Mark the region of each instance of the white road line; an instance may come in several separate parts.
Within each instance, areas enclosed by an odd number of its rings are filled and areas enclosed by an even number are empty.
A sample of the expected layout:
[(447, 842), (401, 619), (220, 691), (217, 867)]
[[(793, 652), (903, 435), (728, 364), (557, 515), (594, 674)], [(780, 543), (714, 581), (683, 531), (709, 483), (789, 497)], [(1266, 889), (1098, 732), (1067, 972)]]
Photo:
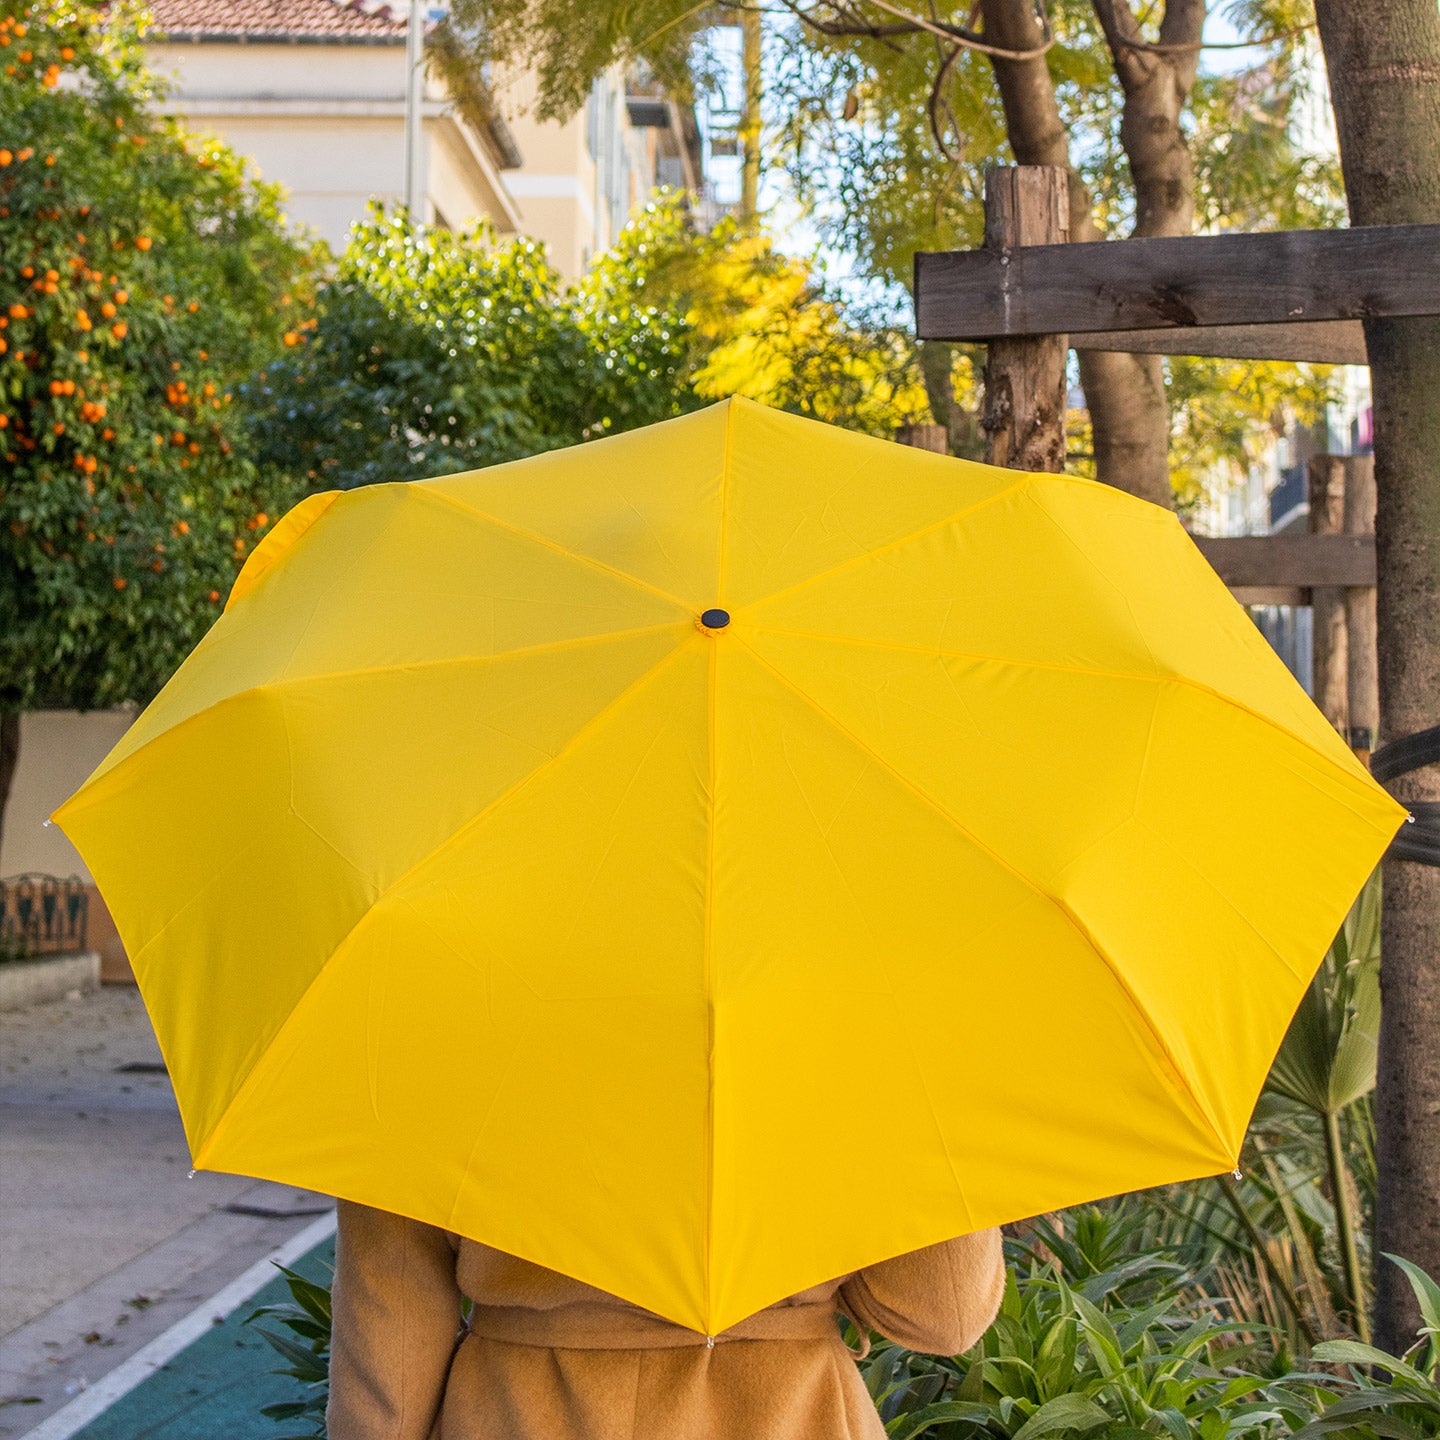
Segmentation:
[(290, 1265), (335, 1232), (337, 1220), (333, 1213), (321, 1217), (243, 1272), (240, 1276), (155, 1338), (120, 1365), (76, 1396), (73, 1400), (22, 1436), (20, 1440), (70, 1440), (78, 1431), (153, 1374), (193, 1341), (211, 1330), (217, 1320), (223, 1320), (276, 1276), (275, 1264)]

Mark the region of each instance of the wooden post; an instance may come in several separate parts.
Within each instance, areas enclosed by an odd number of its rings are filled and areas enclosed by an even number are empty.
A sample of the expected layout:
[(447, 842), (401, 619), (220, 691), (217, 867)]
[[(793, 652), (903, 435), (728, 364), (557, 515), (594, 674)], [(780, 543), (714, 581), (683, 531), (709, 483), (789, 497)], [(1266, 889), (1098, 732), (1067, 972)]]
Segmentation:
[[(1335, 586), (1315, 586), (1312, 591), (1312, 699), (1343, 736), (1347, 733), (1347, 650), (1345, 588)], [(1313, 534), (1338, 534), (1343, 531), (1345, 512), (1345, 463), (1342, 457), (1321, 453), (1308, 461), (1309, 530)]]
[[(1372, 586), (1354, 586), (1345, 588), (1349, 744), (1366, 764), (1376, 744), (1379, 722), (1376, 589)], [(1346, 534), (1373, 536), (1376, 504), (1374, 455), (1346, 457), (1344, 481), (1344, 527)]]
[[(991, 464), (1029, 470), (1059, 472), (1065, 461), (1065, 377), (1068, 343), (1066, 335), (995, 339), (988, 343), (981, 426), (986, 436), (986, 459)], [(1018, 247), (1065, 243), (1069, 234), (1068, 173), (1054, 166), (992, 167), (985, 176), (985, 249), (999, 254), (1002, 293), (1007, 290), (1010, 253)]]

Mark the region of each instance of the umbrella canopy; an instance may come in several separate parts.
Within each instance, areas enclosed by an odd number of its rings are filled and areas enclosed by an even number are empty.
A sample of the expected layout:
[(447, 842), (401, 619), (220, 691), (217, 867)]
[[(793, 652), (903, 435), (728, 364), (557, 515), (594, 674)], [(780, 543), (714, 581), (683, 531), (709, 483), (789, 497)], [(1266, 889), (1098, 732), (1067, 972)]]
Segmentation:
[(1345, 911), (1403, 817), (1307, 698), (1168, 512), (1091, 481), (956, 462), (735, 401), (643, 430), (484, 471), (307, 498), (250, 556), (223, 616), (84, 787), (57, 812), (112, 908), (173, 1076), (195, 1164), (307, 1186), (432, 1222), (579, 1278), (709, 1334), (802, 1287), (949, 1236), (1099, 1196), (1229, 1170), (1286, 1024)]

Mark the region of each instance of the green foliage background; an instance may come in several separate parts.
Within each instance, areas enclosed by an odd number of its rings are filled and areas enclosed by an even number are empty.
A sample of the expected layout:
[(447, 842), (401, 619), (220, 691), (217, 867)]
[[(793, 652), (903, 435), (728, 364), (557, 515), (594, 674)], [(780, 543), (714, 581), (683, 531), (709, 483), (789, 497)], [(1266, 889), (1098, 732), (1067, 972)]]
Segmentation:
[(683, 197), (672, 192), (643, 209), (577, 283), (567, 286), (534, 242), (521, 238), (501, 244), (487, 226), (462, 234), (414, 225), (405, 213), (375, 207), (355, 230), (300, 345), (270, 363), (245, 393), (253, 452), (260, 464), (320, 488), (414, 478), (489, 465), (660, 421), (735, 393), (878, 435), (927, 412), (913, 349), (896, 329), (851, 323), (803, 263), (776, 253), (767, 237), (743, 233), (727, 222), (704, 234), (694, 229)]

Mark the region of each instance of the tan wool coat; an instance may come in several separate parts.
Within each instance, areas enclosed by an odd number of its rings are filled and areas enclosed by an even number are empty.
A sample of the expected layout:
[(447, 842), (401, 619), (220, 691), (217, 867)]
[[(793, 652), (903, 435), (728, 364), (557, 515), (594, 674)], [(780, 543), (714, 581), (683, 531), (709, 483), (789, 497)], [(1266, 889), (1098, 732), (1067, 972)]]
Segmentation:
[[(419, 1222), (342, 1200), (339, 1213), (328, 1429), (332, 1440), (883, 1440), (883, 1429), (838, 1327), (838, 1312), (914, 1350), (948, 1355), (968, 1348), (994, 1319), (1005, 1286), (999, 1231), (988, 1230), (925, 1248), (805, 1290), (747, 1319), (707, 1345), (706, 1338), (577, 1280)], [(473, 1301), (468, 1320), (462, 1320), (462, 1296)]]

